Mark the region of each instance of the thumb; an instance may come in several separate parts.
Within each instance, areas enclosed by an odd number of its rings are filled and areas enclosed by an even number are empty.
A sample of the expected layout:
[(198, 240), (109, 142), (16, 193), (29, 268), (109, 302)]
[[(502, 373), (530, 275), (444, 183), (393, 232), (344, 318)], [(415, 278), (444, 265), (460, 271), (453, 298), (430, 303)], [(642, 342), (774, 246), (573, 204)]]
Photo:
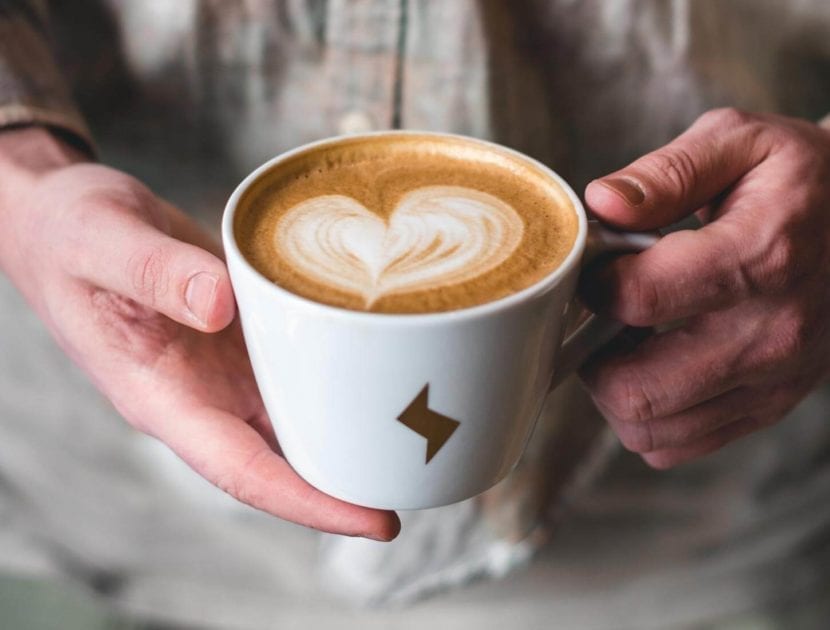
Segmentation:
[(222, 329), (233, 320), (235, 309), (233, 296), (226, 266), (218, 257), (202, 248), (178, 240), (164, 233), (135, 214), (116, 211), (102, 207), (96, 217), (94, 228), (96, 235), (73, 266), (75, 275), (95, 285), (115, 292), (163, 314), (178, 322), (206, 332), (214, 332)]
[(667, 145), (642, 157), (621, 170), (589, 183), (585, 193), (586, 203), (598, 218), (616, 227), (632, 230), (648, 230), (669, 225), (691, 214), (718, 196), (761, 162), (769, 152), (769, 144), (762, 133), (763, 126), (759, 117), (732, 109), (719, 109), (705, 113), (685, 132)]

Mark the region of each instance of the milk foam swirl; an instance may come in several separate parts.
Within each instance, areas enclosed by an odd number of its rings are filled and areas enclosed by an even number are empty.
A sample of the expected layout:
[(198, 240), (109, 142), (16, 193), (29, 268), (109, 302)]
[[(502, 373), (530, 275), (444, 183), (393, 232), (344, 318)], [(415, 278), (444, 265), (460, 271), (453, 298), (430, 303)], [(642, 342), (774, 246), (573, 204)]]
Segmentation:
[(383, 295), (433, 289), (471, 280), (494, 268), (511, 256), (523, 239), (524, 221), (511, 206), (490, 194), (459, 186), (430, 186), (417, 189), (404, 195), (387, 221), (350, 197), (342, 195), (324, 195), (309, 199), (290, 208), (276, 224), (274, 243), (283, 259), (298, 272), (323, 285), (363, 297), (367, 309)]

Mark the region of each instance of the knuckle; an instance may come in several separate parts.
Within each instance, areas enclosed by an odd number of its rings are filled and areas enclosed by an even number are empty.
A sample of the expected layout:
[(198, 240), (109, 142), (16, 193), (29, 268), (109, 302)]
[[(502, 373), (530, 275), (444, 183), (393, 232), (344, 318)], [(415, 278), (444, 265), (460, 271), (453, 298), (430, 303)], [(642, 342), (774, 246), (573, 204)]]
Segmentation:
[(166, 215), (161, 211), (157, 197), (150, 189), (137, 179), (128, 177), (119, 195), (114, 201), (122, 207), (129, 208), (131, 212), (145, 220), (158, 229), (164, 232), (169, 231), (169, 221)]
[(768, 150), (779, 141), (778, 136), (778, 127), (772, 124), (762, 115), (750, 112), (734, 107), (724, 107), (710, 110), (701, 115), (695, 123), (714, 132), (730, 135), (733, 140), (741, 141), (747, 147), (746, 151), (758, 151), (759, 155)]
[(816, 134), (816, 131), (822, 131), (821, 127), (806, 120), (785, 118), (775, 125), (770, 125), (769, 131), (776, 139), (776, 147), (787, 159), (791, 163), (791, 167), (796, 171), (800, 165), (803, 174), (808, 175), (821, 173), (827, 165), (830, 157), (830, 145), (826, 142), (826, 138)]
[(794, 186), (787, 200), (787, 207), (776, 213), (770, 213), (766, 222), (762, 223), (752, 230), (752, 241), (747, 240), (745, 249), (750, 253), (744, 256), (744, 270), (751, 289), (758, 293), (774, 293), (789, 290), (805, 278), (821, 269), (826, 247), (821, 238), (816, 238), (817, 229), (821, 231), (821, 224), (815, 221), (815, 208), (821, 208), (825, 202), (819, 189), (812, 186)]
[(816, 181), (817, 174), (811, 172), (811, 165), (798, 164), (804, 161), (795, 156), (791, 162), (793, 166), (793, 172), (785, 177), (785, 181), (792, 184), (787, 192), (786, 206), (779, 210), (779, 220), (782, 227), (795, 232), (810, 224), (812, 216), (816, 208), (821, 208), (826, 201), (826, 192), (821, 181)]
[(668, 180), (680, 197), (685, 198), (694, 187), (697, 180), (697, 167), (694, 159), (686, 149), (678, 145), (671, 145), (646, 157), (644, 166), (657, 180)]
[(710, 124), (721, 127), (728, 128), (734, 128), (744, 126), (755, 122), (756, 116), (751, 113), (736, 107), (723, 107), (711, 109), (704, 113), (698, 118), (698, 122), (705, 124)]
[(753, 278), (752, 283), (762, 293), (779, 291), (788, 287), (801, 275), (802, 270), (799, 258), (801, 249), (791, 234), (787, 232), (781, 232), (772, 238), (768, 244), (764, 247), (752, 266), (753, 270), (750, 274)]
[(783, 315), (782, 320), (776, 327), (773, 344), (772, 360), (776, 363), (799, 356), (809, 347), (813, 336), (813, 329), (812, 322), (803, 313), (796, 311)]
[(612, 416), (625, 425), (635, 425), (646, 424), (655, 418), (654, 406), (645, 386), (644, 382), (635, 369), (622, 370), (608, 383), (602, 404)]
[(799, 248), (792, 237), (788, 234), (783, 234), (776, 238), (769, 249), (767, 256), (768, 266), (767, 264), (768, 279), (772, 287), (776, 288), (788, 286), (799, 270), (798, 260)]
[(771, 327), (769, 333), (765, 338), (765, 342), (754, 355), (753, 368), (762, 371), (774, 371), (804, 355), (814, 345), (816, 324), (813, 318), (808, 315), (804, 309), (793, 307), (781, 313)]
[(123, 173), (118, 173), (114, 176), (111, 176), (106, 185), (93, 186), (87, 189), (77, 197), (75, 205), (78, 211), (84, 214), (84, 209), (94, 218), (98, 216), (102, 209), (120, 212), (132, 212), (138, 210), (143, 213), (146, 209), (154, 207), (158, 201), (151, 190), (138, 180), (133, 177)]
[(74, 202), (76, 218), (82, 222), (95, 223), (102, 213), (136, 216), (163, 231), (168, 231), (169, 221), (165, 213), (161, 211), (157, 197), (147, 186), (137, 179), (124, 173), (110, 174), (106, 184), (91, 187), (78, 196)]
[(166, 294), (168, 285), (168, 255), (164, 248), (157, 246), (153, 246), (138, 251), (128, 258), (127, 265), (127, 272), (130, 285), (135, 295), (140, 301), (147, 302), (153, 305), (158, 303)]
[(119, 172), (114, 175), (106, 188), (98, 189), (94, 191), (101, 200), (123, 208), (143, 207), (154, 205), (156, 201), (155, 196), (149, 188), (136, 178), (126, 173)]

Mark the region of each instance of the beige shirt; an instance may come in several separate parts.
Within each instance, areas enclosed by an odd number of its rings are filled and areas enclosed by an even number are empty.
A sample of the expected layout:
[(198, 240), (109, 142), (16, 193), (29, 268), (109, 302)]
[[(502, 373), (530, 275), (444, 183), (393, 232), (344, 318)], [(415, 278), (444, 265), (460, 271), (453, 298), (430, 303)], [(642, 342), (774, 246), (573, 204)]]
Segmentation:
[[(724, 104), (817, 119), (830, 111), (830, 4), (821, 0), (521, 0), (141, 0), (75, 3), (55, 2), (0, 2), (0, 125), (39, 123), (59, 128), (96, 147), (103, 160), (131, 172), (212, 227), (231, 188), (254, 166), (285, 149), (332, 134), (396, 127), (449, 131), (493, 139), (549, 163), (580, 191), (585, 183), (670, 140), (706, 109)], [(529, 534), (552, 506), (562, 519), (547, 555), (549, 592), (540, 596), (539, 619), (573, 619), (576, 627), (615, 627), (622, 610), (635, 621), (690, 622), (786, 597), (827, 579), (830, 552), (830, 391), (818, 391), (786, 421), (702, 461), (668, 473), (649, 471), (636, 457), (620, 451), (596, 483), (564, 504), (552, 500), (545, 473), (563, 476), (561, 435), (595, 434), (596, 416), (574, 384), (550, 408), (523, 464), (485, 513), (500, 537), (517, 540)], [(233, 563), (235, 586), (190, 566), (217, 541), (203, 529), (181, 548), (178, 563), (165, 564), (165, 548), (181, 536), (180, 516), (154, 520), (142, 534), (126, 523), (182, 505), (147, 481), (130, 432), (110, 428), (118, 421), (85, 386), (39, 376), (36, 348), (50, 365), (65, 365), (33, 335), (5, 340), (0, 381), (19, 371), (22, 356), (34, 384), (65, 396), (66, 406), (33, 404), (31, 388), (7, 390), (0, 404), (5, 421), (28, 448), (50, 452), (55, 470), (35, 474), (8, 440), (0, 440), (0, 477), (25, 490), (34, 474), (43, 484), (39, 498), (17, 502), (13, 492), (0, 498), (22, 524), (8, 529), (9, 548), (22, 549), (17, 532), (26, 530), (26, 515), (49, 514), (40, 536), (61, 548), (76, 570), (116, 573), (124, 584), (116, 598), (137, 610), (156, 609), (198, 624), (216, 602), (214, 593), (263, 591), (256, 603), (266, 610), (280, 573), (251, 550), (216, 551), (217, 564)], [(104, 496), (111, 515), (103, 518), (100, 506), (83, 513), (55, 500), (62, 480), (75, 474), (85, 485), (77, 489), (89, 506)], [(250, 515), (221, 526), (231, 538), (251, 537), (254, 519), (261, 546), (267, 524)], [(82, 458), (46, 444), (67, 427), (87, 444)], [(164, 598), (166, 584), (194, 588), (198, 605)], [(102, 449), (125, 460), (117, 475), (100, 462)], [(6, 321), (16, 321), (22, 307), (9, 296), (4, 303)], [(30, 552), (46, 567), (53, 560), (36, 545)], [(117, 543), (105, 551), (95, 542), (102, 537)], [(20, 565), (34, 566), (30, 556), (20, 552)], [(130, 545), (143, 545), (144, 557), (137, 557)], [(633, 601), (646, 608), (632, 614)]]

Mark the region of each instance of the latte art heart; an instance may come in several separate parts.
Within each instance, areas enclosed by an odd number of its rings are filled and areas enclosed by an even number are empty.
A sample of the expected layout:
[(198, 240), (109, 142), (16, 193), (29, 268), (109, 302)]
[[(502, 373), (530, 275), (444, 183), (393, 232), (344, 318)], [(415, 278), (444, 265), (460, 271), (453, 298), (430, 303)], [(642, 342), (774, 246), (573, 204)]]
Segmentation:
[(387, 221), (350, 197), (342, 195), (327, 195), (315, 197), (290, 208), (277, 223), (273, 241), (284, 260), (297, 271), (318, 283), (362, 297), (367, 308), (384, 295), (437, 288), (474, 279), (491, 270), (511, 256), (522, 241), (524, 221), (511, 206), (492, 195), (461, 186), (431, 186), (417, 189), (404, 195)]

